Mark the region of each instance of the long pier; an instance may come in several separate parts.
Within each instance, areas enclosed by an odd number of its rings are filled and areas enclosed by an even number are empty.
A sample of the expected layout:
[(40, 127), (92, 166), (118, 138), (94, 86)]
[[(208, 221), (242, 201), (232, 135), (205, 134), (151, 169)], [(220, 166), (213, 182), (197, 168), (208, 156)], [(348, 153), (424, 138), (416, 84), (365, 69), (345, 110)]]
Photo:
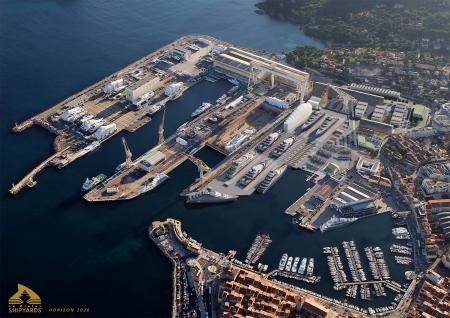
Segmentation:
[(30, 172), (24, 177), (16, 184), (13, 183), (13, 184), (9, 192), (14, 195), (18, 193), (26, 186), (30, 187), (34, 187), (37, 183), (33, 178), (42, 170), (55, 158), (59, 156), (64, 152), (70, 148), (69, 146), (54, 154), (46, 159), (38, 165)]
[(407, 291), (406, 290), (393, 284), (392, 283), (391, 281), (387, 280), (375, 280), (373, 281), (367, 281), (361, 282), (363, 281), (357, 282), (350, 282), (340, 283), (336, 285), (343, 286), (363, 285), (378, 284), (384, 284), (394, 290), (405, 293)]

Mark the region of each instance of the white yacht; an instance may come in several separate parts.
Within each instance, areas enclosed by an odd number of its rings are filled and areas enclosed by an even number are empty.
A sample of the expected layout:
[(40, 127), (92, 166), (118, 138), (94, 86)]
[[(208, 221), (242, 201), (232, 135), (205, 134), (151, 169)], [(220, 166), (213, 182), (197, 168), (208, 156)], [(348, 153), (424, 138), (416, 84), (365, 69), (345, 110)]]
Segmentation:
[(314, 267), (314, 258), (310, 258), (308, 264), (306, 271), (306, 273), (308, 276), (312, 276), (313, 275)]
[(292, 268), (291, 267), (291, 272), (295, 273), (297, 272), (298, 264), (300, 260), (300, 257), (295, 257)]
[(231, 195), (218, 192), (207, 188), (207, 189), (200, 191), (198, 191), (187, 194), (186, 198), (187, 196), (186, 202), (189, 203), (193, 203), (197, 204), (204, 203), (215, 203), (228, 202), (236, 200), (239, 197), (236, 195)]
[(197, 108), (191, 115), (191, 117), (195, 117), (201, 114), (207, 110), (212, 107), (212, 104), (207, 102), (203, 102), (202, 105)]
[(141, 186), (140, 191), (140, 193), (144, 193), (152, 190), (159, 186), (161, 184), (169, 178), (169, 176), (165, 174), (158, 174), (160, 173), (156, 174), (150, 182), (148, 182)]
[(322, 232), (342, 227), (350, 224), (358, 220), (357, 218), (340, 218), (335, 216), (331, 216), (333, 217), (327, 221), (320, 226), (321, 233)]
[(307, 262), (307, 258), (302, 258), (298, 271), (298, 273), (303, 275), (305, 273)]
[(290, 256), (287, 261), (287, 263), (285, 269), (287, 271), (291, 271), (293, 258), (294, 257)]
[(280, 270), (284, 270), (288, 257), (288, 254), (286, 253), (284, 253), (281, 258), (279, 264), (278, 269)]

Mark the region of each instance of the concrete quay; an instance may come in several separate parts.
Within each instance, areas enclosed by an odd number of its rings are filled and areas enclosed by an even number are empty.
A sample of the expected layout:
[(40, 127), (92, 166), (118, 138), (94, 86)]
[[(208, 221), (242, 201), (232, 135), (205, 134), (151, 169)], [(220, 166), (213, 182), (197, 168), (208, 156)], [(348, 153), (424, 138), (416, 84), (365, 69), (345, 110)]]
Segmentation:
[(30, 187), (34, 187), (37, 183), (34, 179), (36, 175), (48, 165), (52, 160), (60, 155), (70, 147), (67, 147), (62, 150), (58, 152), (46, 159), (38, 165), (30, 172), (18, 182), (12, 185), (13, 186), (9, 189), (10, 194), (14, 195), (18, 193), (26, 186)]
[[(231, 45), (218, 39), (205, 35), (189, 35), (180, 38), (166, 45), (80, 91), (36, 115), (20, 123), (16, 123), (12, 128), (12, 132), (19, 133), (36, 124), (56, 135), (54, 146), (56, 153), (50, 156), (52, 164), (63, 167), (89, 152), (83, 150), (95, 141), (101, 144), (121, 131), (125, 130), (131, 133), (151, 121), (151, 117), (146, 115), (150, 108), (157, 103), (163, 106), (170, 105), (170, 99), (164, 95), (163, 89), (166, 85), (179, 81), (180, 74), (184, 71), (198, 74), (198, 70), (195, 70), (195, 63), (212, 49), (212, 45)], [(106, 84), (118, 79), (123, 79), (126, 84), (131, 84), (138, 78), (137, 71), (140, 77), (153, 72), (160, 75), (160, 81), (162, 89), (157, 90), (151, 102), (138, 109), (134, 109), (130, 102), (124, 99), (124, 93), (120, 92), (113, 96), (106, 96), (103, 92), (103, 88)], [(64, 122), (61, 117), (66, 110), (79, 106), (83, 108), (86, 114), (104, 120), (104, 125), (115, 124), (116, 128), (111, 134), (99, 140), (95, 138), (93, 133), (82, 133), (75, 123)], [(179, 63), (163, 71), (159, 70), (152, 64), (155, 58), (167, 55), (177, 46), (187, 46), (198, 38), (208, 39), (213, 44), (202, 48), (192, 54), (191, 59), (185, 63)], [(41, 170), (39, 166), (30, 173), (34, 176)], [(183, 89), (187, 89), (196, 83), (187, 83)]]

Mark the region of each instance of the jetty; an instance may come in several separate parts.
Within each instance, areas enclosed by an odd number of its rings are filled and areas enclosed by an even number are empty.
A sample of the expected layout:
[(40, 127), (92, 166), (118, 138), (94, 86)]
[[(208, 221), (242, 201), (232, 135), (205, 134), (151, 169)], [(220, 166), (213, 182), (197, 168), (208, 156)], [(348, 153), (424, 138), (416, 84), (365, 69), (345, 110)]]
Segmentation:
[(61, 156), (64, 152), (70, 148), (69, 146), (65, 148), (49, 157), (39, 164), (18, 182), (13, 184), (9, 191), (11, 193), (10, 194), (14, 195), (18, 193), (26, 186), (31, 187), (29, 188), (34, 187), (37, 183), (34, 179), (35, 176), (48, 165), (52, 162), (51, 161), (57, 157)]

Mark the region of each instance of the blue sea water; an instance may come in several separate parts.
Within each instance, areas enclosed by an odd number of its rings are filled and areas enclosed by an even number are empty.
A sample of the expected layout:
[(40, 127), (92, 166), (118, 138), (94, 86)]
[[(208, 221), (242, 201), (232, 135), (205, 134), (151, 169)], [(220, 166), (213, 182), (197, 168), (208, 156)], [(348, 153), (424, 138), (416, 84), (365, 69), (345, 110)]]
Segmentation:
[[(308, 187), (304, 173), (290, 170), (278, 184), (263, 196), (243, 198), (232, 204), (195, 208), (185, 206), (178, 194), (198, 176), (196, 167), (187, 162), (173, 172), (169, 181), (156, 191), (144, 195), (132, 201), (90, 204), (81, 199), (80, 186), (85, 177), (101, 173), (112, 174), (116, 165), (125, 159), (119, 137), (125, 135), (134, 155), (139, 155), (156, 144), (159, 117), (132, 135), (124, 133), (111, 139), (97, 151), (59, 171), (51, 168), (45, 170), (37, 177), (38, 185), (12, 198), (7, 192), (11, 184), (52, 153), (53, 136), (36, 126), (17, 136), (9, 130), (14, 122), (23, 120), (182, 35), (195, 33), (209, 34), (242, 46), (281, 52), (302, 44), (321, 46), (320, 42), (307, 37), (295, 26), (253, 13), (255, 1), (219, 0), (109, 0), (0, 0), (0, 119), (1, 157), (0, 161), (1, 239), (1, 268), (0, 305), (2, 315), (7, 311), (7, 298), (15, 292), (17, 282), (28, 286), (41, 295), (45, 316), (64, 316), (45, 313), (48, 308), (67, 307), (90, 307), (90, 314), (65, 316), (116, 317), (166, 317), (170, 315), (171, 295), (171, 265), (147, 237), (147, 227), (151, 221), (171, 217), (181, 220), (186, 231), (209, 248), (224, 252), (235, 248), (242, 258), (257, 232), (269, 232), (274, 241), (262, 260), (274, 267), (283, 251), (320, 259), (323, 244), (339, 244), (344, 239), (354, 239), (365, 245), (375, 243), (387, 246), (390, 241), (388, 216), (372, 218), (326, 236), (299, 231), (282, 212), (293, 201)], [(202, 101), (216, 98), (231, 87), (227, 82), (201, 82), (168, 107), (166, 122), (166, 134), (173, 132)], [(324, 278), (322, 283), (314, 287), (316, 291), (333, 294), (326, 268), (318, 263), (318, 271)], [(215, 152), (206, 151), (201, 155), (210, 163), (221, 159)], [(371, 234), (371, 228), (385, 229)], [(394, 274), (400, 282), (401, 271)]]

